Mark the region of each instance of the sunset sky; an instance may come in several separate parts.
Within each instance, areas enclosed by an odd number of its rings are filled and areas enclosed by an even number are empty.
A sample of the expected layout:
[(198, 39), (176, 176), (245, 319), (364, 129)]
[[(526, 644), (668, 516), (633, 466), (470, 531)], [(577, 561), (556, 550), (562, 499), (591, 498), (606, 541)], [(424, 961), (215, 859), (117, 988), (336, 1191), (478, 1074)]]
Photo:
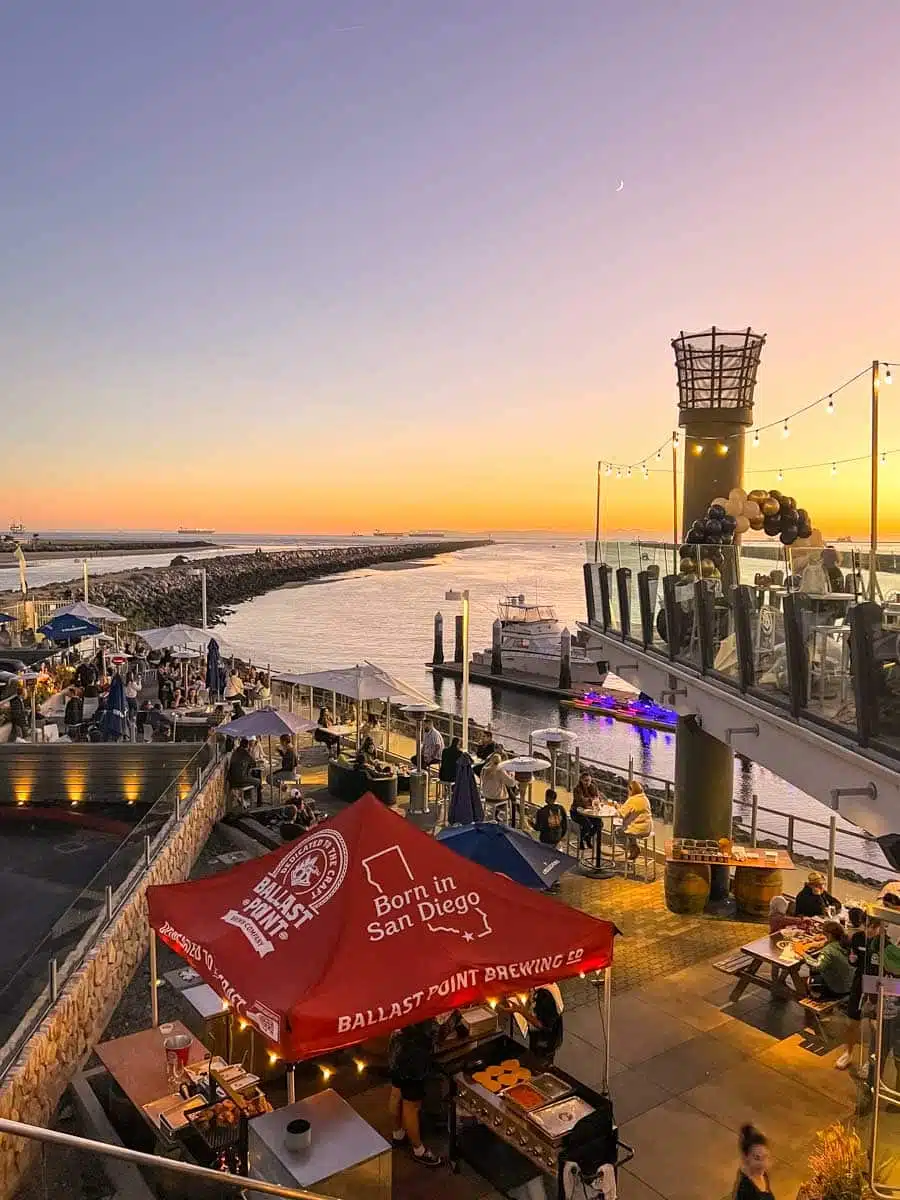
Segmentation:
[[(669, 341), (680, 330), (750, 325), (767, 333), (756, 400), (759, 423), (774, 421), (835, 387), (875, 358), (900, 361), (900, 151), (897, 147), (900, 5), (896, 0), (756, 0), (755, 4), (707, 0), (270, 0), (38, 0), (0, 5), (0, 381), (3, 458), (0, 528), (19, 518), (30, 528), (169, 528), (184, 524), (269, 532), (447, 528), (584, 530), (593, 527), (596, 460), (638, 461), (675, 427), (675, 373)], [(830, 461), (869, 452), (869, 387), (864, 379), (841, 395), (833, 417), (815, 409), (748, 452), (748, 486), (776, 486), (776, 471), (829, 537), (867, 531), (868, 464), (830, 468)], [(671, 479), (635, 475), (606, 489), (605, 528), (670, 528)], [(900, 452), (882, 471), (881, 535), (900, 537)], [(881, 447), (900, 451), (900, 369), (895, 387), (882, 390)]]

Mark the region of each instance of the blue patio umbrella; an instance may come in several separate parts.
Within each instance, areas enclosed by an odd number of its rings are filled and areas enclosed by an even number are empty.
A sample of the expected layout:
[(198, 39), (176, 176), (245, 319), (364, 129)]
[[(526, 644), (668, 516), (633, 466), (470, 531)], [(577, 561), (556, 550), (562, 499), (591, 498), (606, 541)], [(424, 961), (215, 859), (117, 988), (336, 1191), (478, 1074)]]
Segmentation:
[(120, 741), (127, 735), (127, 704), (124, 692), (124, 684), (121, 676), (117, 673), (113, 678), (108, 694), (106, 708), (102, 716), (100, 724), (106, 741)]
[(220, 648), (218, 642), (213, 637), (207, 645), (207, 665), (205, 682), (211, 698), (216, 698), (221, 694), (219, 669), (220, 661)]
[(457, 762), (456, 779), (453, 785), (448, 815), (448, 824), (461, 825), (484, 821), (484, 811), (479, 789), (475, 778), (472, 759), (468, 754), (461, 754)]
[(481, 822), (458, 827), (449, 827), (438, 834), (438, 839), (466, 858), (531, 888), (549, 888), (567, 871), (575, 868), (579, 864), (575, 858), (551, 846), (547, 846), (508, 826), (491, 822)]
[(95, 636), (103, 632), (99, 626), (78, 616), (63, 613), (53, 616), (45, 624), (41, 626), (39, 631), (49, 637), (55, 642), (72, 642), (87, 637)]
[(6, 624), (4, 623), (14, 622), (16, 618), (10, 615), (4, 613), (0, 613), (0, 624)]

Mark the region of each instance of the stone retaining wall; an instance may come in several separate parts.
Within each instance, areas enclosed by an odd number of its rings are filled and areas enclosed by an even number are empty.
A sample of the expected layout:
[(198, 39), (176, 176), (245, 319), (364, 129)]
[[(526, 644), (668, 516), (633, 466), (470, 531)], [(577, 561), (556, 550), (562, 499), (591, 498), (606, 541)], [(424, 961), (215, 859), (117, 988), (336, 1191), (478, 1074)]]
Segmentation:
[[(121, 908), (83, 964), (66, 983), (57, 1002), (28, 1043), (0, 1086), (0, 1117), (43, 1126), (48, 1125), (68, 1083), (93, 1050), (148, 948), (148, 932), (145, 893), (147, 886), (185, 881), (224, 808), (224, 772), (220, 766), (213, 773), (129, 900)], [(38, 1143), (0, 1136), (0, 1199), (9, 1200), (37, 1154)]]

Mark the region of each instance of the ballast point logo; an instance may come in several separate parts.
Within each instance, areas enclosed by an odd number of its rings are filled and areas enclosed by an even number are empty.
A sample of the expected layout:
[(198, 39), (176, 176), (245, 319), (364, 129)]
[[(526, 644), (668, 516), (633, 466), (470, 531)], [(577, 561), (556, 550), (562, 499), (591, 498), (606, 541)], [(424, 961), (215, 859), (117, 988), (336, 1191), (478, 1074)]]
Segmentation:
[(223, 921), (239, 930), (260, 957), (264, 958), (275, 950), (277, 941), (288, 942), (292, 929), (299, 929), (314, 917), (339, 889), (346, 875), (349, 857), (346, 843), (340, 833), (328, 828), (312, 833), (302, 840), (281, 860), (276, 868), (259, 880), (250, 896), (242, 901), (241, 910), (231, 909), (222, 917)]
[(469, 943), (485, 938), (493, 932), (479, 892), (473, 890), (461, 891), (452, 875), (436, 876), (424, 881), (417, 880), (399, 846), (395, 845), (361, 860), (369, 883), (377, 894), (373, 897), (374, 920), (368, 923), (367, 930), (370, 942), (379, 942), (413, 928), (414, 924), (422, 924), (429, 932), (454, 935)]

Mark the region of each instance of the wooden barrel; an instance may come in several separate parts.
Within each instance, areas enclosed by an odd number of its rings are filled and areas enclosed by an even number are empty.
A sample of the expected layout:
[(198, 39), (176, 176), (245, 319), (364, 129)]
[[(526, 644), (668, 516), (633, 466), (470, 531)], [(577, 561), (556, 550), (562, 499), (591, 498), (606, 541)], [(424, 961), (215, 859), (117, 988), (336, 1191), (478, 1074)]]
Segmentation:
[(710, 864), (671, 861), (666, 864), (665, 879), (665, 893), (666, 905), (671, 912), (685, 914), (698, 914), (703, 912), (709, 900), (710, 886)]
[(783, 893), (783, 882), (781, 869), (768, 869), (750, 866), (740, 866), (735, 869), (733, 891), (738, 911), (744, 914), (757, 917), (768, 917), (771, 898)]

